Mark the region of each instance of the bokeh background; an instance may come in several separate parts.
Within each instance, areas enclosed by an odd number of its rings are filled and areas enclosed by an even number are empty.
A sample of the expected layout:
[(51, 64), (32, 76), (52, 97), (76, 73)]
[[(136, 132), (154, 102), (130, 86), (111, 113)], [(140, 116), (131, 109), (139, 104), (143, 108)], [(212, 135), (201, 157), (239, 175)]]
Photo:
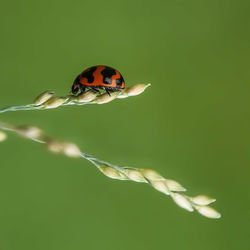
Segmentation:
[(250, 4), (248, 0), (234, 1), (202, 0), (151, 1), (119, 0), (112, 1), (90, 0), (67, 1), (49, 0), (1, 1), (0, 16), (0, 106), (4, 106), (30, 103), (36, 95), (45, 90), (53, 90), (59, 95), (67, 94), (76, 75), (88, 66), (102, 64), (113, 66), (121, 71), (128, 86), (137, 83), (153, 83), (141, 96), (116, 101), (105, 105), (93, 105), (81, 107), (66, 107), (53, 110), (12, 112), (1, 114), (1, 121), (17, 124), (27, 124), (39, 126), (48, 134), (62, 140), (75, 142), (87, 153), (116, 164), (155, 169), (167, 177), (177, 180), (187, 188), (190, 195), (205, 193), (218, 199), (213, 206), (224, 215), (220, 220), (207, 219), (196, 213), (189, 213), (178, 207), (167, 197), (144, 184), (112, 180), (102, 175), (88, 162), (82, 159), (73, 159), (49, 153), (42, 145), (11, 135), (0, 147), (0, 249), (7, 250), (73, 250), (83, 249), (122, 250), (128, 249), (135, 250), (170, 249), (214, 250), (249, 249), (250, 241), (249, 223), (250, 219), (249, 117), (250, 49)]

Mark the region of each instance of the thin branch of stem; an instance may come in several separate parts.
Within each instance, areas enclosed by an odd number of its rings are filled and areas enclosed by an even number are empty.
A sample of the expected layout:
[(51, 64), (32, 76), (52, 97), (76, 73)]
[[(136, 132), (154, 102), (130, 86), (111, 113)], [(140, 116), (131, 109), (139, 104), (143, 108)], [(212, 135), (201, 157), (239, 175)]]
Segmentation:
[(222, 215), (208, 205), (216, 200), (203, 195), (199, 195), (195, 197), (190, 197), (181, 193), (187, 191), (182, 185), (175, 181), (170, 179), (167, 179), (154, 170), (148, 169), (140, 169), (132, 167), (121, 167), (99, 159), (81, 151), (76, 144), (69, 142), (62, 142), (50, 137), (44, 135), (42, 130), (33, 126), (15, 126), (4, 123), (0, 123), (0, 129), (13, 132), (26, 138), (46, 145), (49, 150), (54, 153), (61, 153), (69, 157), (81, 157), (87, 160), (95, 166), (100, 171), (109, 178), (121, 180), (128, 180), (136, 182), (146, 183), (152, 186), (156, 190), (165, 194), (171, 197), (177, 205), (190, 212), (197, 211), (204, 216), (211, 218), (220, 218)]
[(112, 101), (115, 99), (119, 99), (137, 95), (141, 94), (144, 90), (150, 86), (150, 84), (137, 84), (129, 88), (124, 89), (123, 91), (119, 91), (108, 94), (106, 93), (99, 94), (91, 92), (86, 92), (81, 94), (77, 96), (72, 95), (68, 95), (61, 97), (54, 97), (54, 92), (49, 91), (45, 91), (35, 98), (34, 103), (25, 105), (15, 106), (10, 106), (0, 109), (0, 114), (11, 111), (15, 111), (38, 110), (42, 110), (56, 108), (63, 106), (74, 105), (80, 106), (90, 104), (104, 104)]

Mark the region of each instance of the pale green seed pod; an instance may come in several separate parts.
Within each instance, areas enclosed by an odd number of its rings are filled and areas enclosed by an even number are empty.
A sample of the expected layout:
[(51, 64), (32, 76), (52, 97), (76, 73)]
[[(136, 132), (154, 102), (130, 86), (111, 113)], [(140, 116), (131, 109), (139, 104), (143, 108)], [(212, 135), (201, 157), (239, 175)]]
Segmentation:
[(196, 208), (198, 212), (204, 216), (209, 218), (213, 218), (216, 219), (221, 217), (221, 214), (214, 209), (208, 206), (197, 206), (194, 208)]
[(166, 178), (166, 182), (165, 180), (167, 186), (170, 191), (180, 192), (182, 191), (186, 191), (186, 189), (181, 185), (177, 182), (173, 180), (167, 179)]
[(128, 179), (125, 175), (121, 173), (117, 170), (113, 168), (109, 167), (105, 165), (99, 165), (99, 169), (100, 169), (102, 173), (108, 177), (113, 179), (126, 180)]
[(46, 109), (50, 109), (59, 107), (60, 106), (64, 103), (69, 99), (68, 97), (64, 98), (65, 97), (53, 97), (51, 98), (44, 103), (42, 104)]
[(52, 152), (55, 153), (62, 153), (69, 157), (73, 157), (74, 158), (79, 157), (81, 156), (81, 152), (77, 145), (73, 143), (66, 142), (62, 142), (49, 138), (46, 140), (45, 138), (47, 145), (48, 149)]
[(75, 100), (78, 102), (83, 103), (88, 103), (92, 101), (96, 98), (97, 95), (98, 94), (91, 91), (87, 91), (89, 92), (82, 93), (81, 95), (77, 96)]
[(126, 92), (128, 96), (135, 96), (140, 94), (145, 91), (145, 89), (151, 85), (152, 84), (137, 84), (131, 87), (126, 89), (125, 92)]
[(46, 91), (42, 93), (38, 96), (36, 98), (34, 102), (34, 104), (39, 106), (51, 98), (54, 94), (54, 92)]
[(194, 210), (192, 206), (190, 201), (183, 195), (178, 193), (171, 193), (171, 196), (177, 205), (190, 212), (193, 212)]
[(117, 92), (114, 92), (110, 93), (110, 95), (107, 93), (102, 94), (96, 98), (95, 103), (100, 104), (104, 104), (112, 101), (121, 93)]
[(17, 127), (16, 131), (18, 134), (31, 139), (35, 140), (39, 140), (39, 138), (40, 138), (42, 134), (42, 130), (40, 128), (33, 126), (20, 126), (18, 127)]
[(5, 139), (6, 141), (7, 135), (7, 134), (2, 131), (0, 131), (0, 142), (4, 141)]
[(130, 180), (137, 182), (142, 182), (147, 183), (147, 181), (144, 177), (140, 172), (141, 171), (130, 169), (126, 169), (124, 172)]
[(152, 186), (157, 190), (160, 192), (161, 192), (167, 195), (170, 195), (170, 192), (167, 186), (165, 181), (151, 181)]
[(55, 140), (50, 140), (47, 142), (47, 146), (50, 152), (51, 151), (53, 153), (59, 153), (63, 152), (64, 146), (63, 147), (63, 143), (60, 142)]
[(151, 181), (161, 180), (165, 180), (165, 178), (155, 171), (150, 169), (140, 169), (140, 171), (144, 177)]
[(204, 195), (198, 195), (200, 196), (193, 197), (191, 198), (193, 202), (194, 203), (201, 206), (209, 205), (211, 203), (216, 201), (217, 200)]
[(123, 89), (125, 90), (121, 90), (119, 96), (118, 94), (117, 98), (121, 99), (129, 97), (126, 91), (128, 89)]
[(63, 152), (66, 156), (76, 158), (81, 156), (81, 152), (77, 145), (73, 143), (63, 143), (62, 146), (62, 150)]

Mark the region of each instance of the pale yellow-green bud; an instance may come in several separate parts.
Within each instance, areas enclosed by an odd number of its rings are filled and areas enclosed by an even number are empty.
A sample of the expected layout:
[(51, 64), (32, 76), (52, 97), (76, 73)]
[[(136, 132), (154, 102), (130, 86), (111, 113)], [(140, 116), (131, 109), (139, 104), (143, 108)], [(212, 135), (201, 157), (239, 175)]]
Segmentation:
[(7, 134), (2, 131), (0, 131), (0, 142), (4, 141), (5, 139), (6, 141), (7, 135)]
[(201, 206), (208, 205), (211, 203), (216, 201), (216, 199), (211, 198), (204, 195), (198, 195), (200, 196), (192, 197), (192, 201), (196, 204)]
[(185, 209), (190, 212), (192, 212), (194, 210), (192, 206), (190, 201), (183, 195), (178, 193), (171, 193), (171, 196), (177, 205)]
[(137, 182), (147, 182), (147, 181), (143, 176), (138, 170), (128, 169), (127, 169), (124, 171), (126, 175), (127, 175), (130, 180)]
[(173, 180), (167, 179), (166, 178), (166, 182), (165, 180), (167, 186), (170, 191), (180, 192), (182, 191), (186, 191), (186, 189), (177, 182)]
[(145, 178), (146, 178), (151, 181), (161, 180), (165, 180), (165, 178), (160, 175), (160, 174), (153, 170), (149, 169), (142, 169), (140, 170), (142, 174)]
[(64, 154), (70, 157), (79, 157), (81, 156), (81, 152), (77, 145), (72, 143), (63, 143), (62, 145), (62, 149)]
[(135, 96), (141, 94), (143, 92), (144, 92), (145, 89), (151, 85), (152, 84), (137, 84), (133, 86), (126, 89), (125, 91), (128, 95), (129, 96)]
[(35, 140), (39, 139), (42, 134), (42, 130), (40, 128), (33, 126), (21, 126), (17, 127), (17, 133), (25, 137), (27, 137), (31, 139)]
[(170, 195), (170, 193), (165, 181), (164, 180), (162, 181), (151, 181), (152, 186), (157, 190), (167, 195)]
[(36, 98), (34, 102), (35, 105), (39, 105), (38, 106), (42, 104), (51, 98), (54, 94), (54, 92), (46, 91), (42, 93), (38, 96)]
[(119, 95), (116, 97), (120, 99), (129, 97), (126, 91), (128, 90), (126, 89), (122, 90), (121, 90)]
[(66, 156), (71, 157), (79, 157), (81, 156), (81, 152), (77, 145), (72, 143), (56, 141), (57, 140), (48, 140), (47, 143), (48, 148), (51, 152), (56, 153), (64, 153)]
[(87, 91), (89, 92), (86, 92), (78, 96), (77, 96), (75, 100), (78, 102), (83, 103), (87, 103), (93, 101), (96, 97), (97, 95), (98, 94), (91, 91)]
[(110, 178), (115, 179), (123, 180), (127, 180), (128, 179), (125, 175), (121, 173), (117, 170), (113, 168), (109, 167), (105, 165), (100, 165), (99, 168), (103, 174)]
[(96, 98), (95, 102), (98, 104), (104, 104), (112, 101), (121, 93), (117, 92), (111, 92), (110, 95), (107, 93), (102, 94)]
[(64, 147), (62, 142), (60, 142), (55, 140), (51, 140), (47, 142), (47, 146), (50, 151), (54, 153), (58, 153), (63, 152)]
[(51, 98), (44, 103), (42, 104), (45, 108), (49, 109), (56, 108), (60, 106), (68, 100), (68, 96), (67, 98), (60, 97), (62, 98), (58, 97), (53, 97)]
[(221, 217), (221, 214), (214, 209), (208, 206), (197, 206), (194, 208), (196, 208), (198, 212), (204, 216), (209, 218), (213, 218), (216, 219)]

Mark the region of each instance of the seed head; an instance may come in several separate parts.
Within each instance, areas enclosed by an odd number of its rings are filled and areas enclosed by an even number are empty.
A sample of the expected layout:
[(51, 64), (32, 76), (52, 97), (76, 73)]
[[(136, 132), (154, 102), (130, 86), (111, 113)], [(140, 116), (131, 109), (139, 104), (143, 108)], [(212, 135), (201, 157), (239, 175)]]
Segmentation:
[(173, 180), (167, 179), (166, 178), (166, 182), (165, 180), (167, 186), (170, 191), (180, 192), (182, 191), (186, 191), (186, 189), (181, 185), (177, 182)]
[(78, 96), (77, 95), (76, 101), (82, 103), (86, 103), (90, 102), (96, 98), (97, 94), (98, 93), (96, 93), (89, 91), (87, 92), (86, 92)]
[(27, 137), (34, 140), (38, 140), (41, 136), (42, 134), (42, 130), (40, 128), (33, 126), (19, 126), (18, 128), (17, 126), (16, 132), (21, 135), (25, 137)]
[(34, 102), (35, 105), (39, 105), (38, 106), (42, 104), (51, 98), (54, 94), (54, 92), (46, 91), (42, 93), (38, 96), (36, 98)]
[(81, 156), (81, 152), (77, 145), (73, 143), (63, 143), (62, 146), (62, 150), (65, 155), (71, 157), (75, 157), (73, 158), (79, 157)]
[(50, 151), (54, 153), (58, 153), (63, 152), (63, 143), (55, 140), (50, 140), (47, 142), (47, 146)]
[(113, 168), (109, 167), (105, 165), (99, 165), (99, 168), (103, 174), (110, 178), (115, 179), (123, 180), (127, 180), (128, 178), (123, 174), (117, 170)]
[(50, 109), (59, 107), (60, 106), (67, 101), (69, 97), (53, 97), (51, 98), (44, 103), (42, 104), (46, 109)]
[(214, 209), (208, 206), (197, 206), (195, 207), (199, 213), (206, 217), (210, 218), (214, 218), (214, 219), (222, 217), (221, 216), (221, 214)]
[(164, 180), (162, 181), (151, 181), (152, 186), (157, 190), (160, 192), (161, 192), (167, 195), (170, 195), (170, 192), (167, 186), (165, 181)]
[(121, 90), (119, 95), (116, 97), (119, 99), (127, 98), (128, 96), (127, 92), (125, 91), (128, 89), (123, 89), (125, 90)]
[(112, 101), (121, 93), (117, 92), (113, 92), (111, 93), (110, 94), (110, 95), (107, 93), (102, 94), (95, 99), (97, 100), (95, 100), (97, 104), (104, 104)]
[(140, 172), (141, 171), (129, 169), (127, 169), (124, 171), (126, 175), (127, 175), (130, 180), (137, 182), (147, 182), (147, 181)]
[(178, 193), (171, 193), (171, 197), (172, 197), (176, 204), (190, 212), (193, 212), (194, 210), (192, 206), (190, 201), (183, 195)]
[(146, 178), (151, 181), (161, 180), (165, 180), (165, 178), (160, 175), (160, 174), (153, 170), (149, 169), (142, 169), (140, 170), (142, 174), (145, 178)]
[(211, 203), (216, 201), (216, 199), (211, 198), (204, 195), (198, 195), (200, 196), (193, 197), (192, 200), (194, 203), (201, 206), (208, 205)]

